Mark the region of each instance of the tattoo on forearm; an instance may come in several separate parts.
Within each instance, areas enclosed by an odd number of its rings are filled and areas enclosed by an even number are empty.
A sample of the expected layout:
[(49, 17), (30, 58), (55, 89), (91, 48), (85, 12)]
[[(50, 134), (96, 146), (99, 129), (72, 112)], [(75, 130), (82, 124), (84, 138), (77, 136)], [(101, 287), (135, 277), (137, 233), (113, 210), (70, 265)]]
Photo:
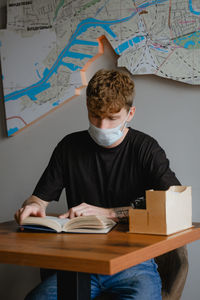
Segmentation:
[(118, 222), (121, 223), (126, 223), (127, 225), (128, 221), (129, 213), (129, 208), (127, 207), (122, 208), (118, 207), (119, 208), (114, 208), (115, 214)]

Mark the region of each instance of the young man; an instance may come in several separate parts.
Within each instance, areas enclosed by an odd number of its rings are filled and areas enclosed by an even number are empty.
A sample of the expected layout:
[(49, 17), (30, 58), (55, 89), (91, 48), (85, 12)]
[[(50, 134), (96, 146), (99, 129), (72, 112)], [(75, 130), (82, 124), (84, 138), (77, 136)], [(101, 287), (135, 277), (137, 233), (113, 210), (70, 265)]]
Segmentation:
[[(133, 118), (135, 111), (133, 104), (134, 92), (134, 83), (128, 75), (114, 70), (100, 70), (93, 76), (88, 85), (86, 93), (89, 123), (89, 130), (68, 134), (57, 146), (54, 151), (47, 167), (39, 181), (31, 197), (25, 201), (21, 209), (16, 212), (15, 218), (20, 223), (28, 215), (45, 216), (45, 210), (49, 202), (53, 200), (58, 201), (63, 188), (65, 188), (69, 210), (59, 217), (63, 218), (72, 218), (84, 215), (104, 215), (118, 222), (128, 222), (128, 210), (130, 206), (137, 198), (145, 195), (145, 190), (151, 189), (160, 190), (166, 190), (172, 185), (180, 185), (175, 175), (169, 168), (169, 162), (163, 150), (153, 138), (143, 133), (126, 126)], [(93, 299), (103, 291), (108, 291), (116, 296), (116, 299), (125, 300), (133, 299), (138, 300), (161, 300), (161, 286), (160, 279), (155, 262), (152, 259), (143, 263), (111, 276), (91, 274), (91, 299)], [(56, 282), (56, 273), (46, 279), (27, 296), (26, 300), (43, 299), (57, 299)]]

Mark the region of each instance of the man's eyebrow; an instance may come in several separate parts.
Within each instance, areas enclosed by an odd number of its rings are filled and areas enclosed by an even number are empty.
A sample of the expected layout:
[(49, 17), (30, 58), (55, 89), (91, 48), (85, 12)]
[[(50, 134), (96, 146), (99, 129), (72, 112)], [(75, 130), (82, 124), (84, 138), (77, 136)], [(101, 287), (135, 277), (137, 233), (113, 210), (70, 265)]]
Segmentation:
[(114, 114), (111, 114), (106, 117), (112, 117), (110, 118), (115, 117), (120, 117), (120, 114), (118, 113)]

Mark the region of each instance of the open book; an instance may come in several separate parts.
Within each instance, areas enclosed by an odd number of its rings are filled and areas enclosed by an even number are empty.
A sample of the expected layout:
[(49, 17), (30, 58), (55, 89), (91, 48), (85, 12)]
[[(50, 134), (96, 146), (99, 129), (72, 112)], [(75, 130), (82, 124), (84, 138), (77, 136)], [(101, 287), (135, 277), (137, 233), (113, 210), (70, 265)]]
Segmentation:
[(99, 216), (92, 215), (88, 216), (82, 216), (69, 219), (68, 218), (62, 219), (53, 216), (39, 217), (32, 217), (30, 216), (23, 220), (21, 228), (24, 228), (34, 230), (40, 230), (54, 232), (58, 232), (81, 233), (106, 233), (110, 231), (116, 224), (113, 220), (108, 218), (104, 216)]

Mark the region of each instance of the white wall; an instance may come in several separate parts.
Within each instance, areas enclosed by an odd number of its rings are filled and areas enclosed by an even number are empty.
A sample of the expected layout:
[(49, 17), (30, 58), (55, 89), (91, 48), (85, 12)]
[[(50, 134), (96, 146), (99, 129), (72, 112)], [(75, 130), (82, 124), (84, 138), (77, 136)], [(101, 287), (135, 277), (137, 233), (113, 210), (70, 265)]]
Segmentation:
[[(131, 125), (155, 137), (164, 148), (171, 163), (171, 167), (184, 185), (191, 185), (193, 192), (193, 221), (200, 221), (200, 206), (199, 201), (200, 187), (199, 178), (200, 162), (199, 158), (200, 148), (199, 130), (200, 124), (199, 114), (200, 110), (200, 87), (183, 84), (152, 76), (136, 76), (135, 80), (136, 88), (136, 113)], [(2, 86), (0, 86), (0, 197), (1, 201), (0, 222), (11, 220), (15, 211), (20, 207), (22, 202), (31, 194), (37, 181), (48, 161), (52, 151), (59, 140), (68, 133), (78, 130), (86, 129), (88, 125), (84, 94), (68, 103), (64, 106), (15, 136), (6, 138), (4, 108), (2, 98)], [(21, 300), (29, 289), (39, 282), (39, 273), (37, 268), (0, 265), (0, 298), (8, 300)], [(199, 241), (188, 245), (190, 269), (182, 300), (198, 300), (200, 291), (199, 282), (200, 259), (199, 261), (200, 245)], [(60, 212), (66, 210), (64, 192), (59, 203), (52, 204), (50, 210)], [(1, 10), (7, 2), (0, 0), (0, 26), (3, 27), (5, 23), (5, 10)], [(101, 67), (109, 61), (110, 67), (113, 63), (109, 56), (109, 51), (106, 51), (106, 57), (100, 59), (96, 68)]]

